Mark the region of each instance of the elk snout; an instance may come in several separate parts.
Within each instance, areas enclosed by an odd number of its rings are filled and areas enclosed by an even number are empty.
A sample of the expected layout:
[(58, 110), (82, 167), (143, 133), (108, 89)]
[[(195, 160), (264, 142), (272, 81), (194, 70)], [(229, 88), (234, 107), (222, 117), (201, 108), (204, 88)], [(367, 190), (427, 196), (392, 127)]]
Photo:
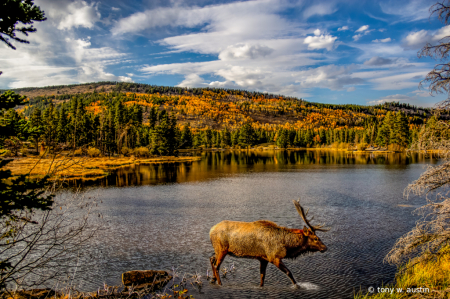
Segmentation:
[(323, 253), (327, 251), (327, 246), (325, 245), (323, 245), (320, 250), (321, 253)]

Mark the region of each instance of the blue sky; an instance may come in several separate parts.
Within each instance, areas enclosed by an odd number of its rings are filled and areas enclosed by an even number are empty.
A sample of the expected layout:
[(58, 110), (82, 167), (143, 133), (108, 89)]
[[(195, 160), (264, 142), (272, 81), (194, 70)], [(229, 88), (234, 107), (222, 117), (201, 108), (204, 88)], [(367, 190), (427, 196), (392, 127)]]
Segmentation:
[(427, 58), (418, 58), (417, 53), (427, 42), (436, 43), (443, 37), (450, 35), (450, 26), (444, 26), (434, 17), (429, 18), (429, 8), (436, 1), (332, 1), (270, 0), (245, 1), (185, 0), (99, 1), (35, 0), (49, 19), (35, 25), (38, 31), (29, 35), (30, 45), (14, 43), (18, 49), (14, 51), (0, 44), (0, 89), (11, 88), (56, 85), (111, 80), (173, 86), (204, 87), (219, 87), (250, 90), (300, 97), (315, 102), (343, 104), (350, 103), (368, 105), (391, 101), (405, 102), (420, 106), (431, 106), (444, 99), (444, 95), (430, 96), (427, 90), (418, 90), (418, 84), (437, 62)]

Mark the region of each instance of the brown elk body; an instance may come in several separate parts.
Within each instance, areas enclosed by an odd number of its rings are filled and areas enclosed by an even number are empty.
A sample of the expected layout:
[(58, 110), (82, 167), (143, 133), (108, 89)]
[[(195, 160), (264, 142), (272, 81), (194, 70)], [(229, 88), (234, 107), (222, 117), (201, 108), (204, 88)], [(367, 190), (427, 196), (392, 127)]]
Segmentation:
[(221, 284), (219, 272), (220, 266), (227, 254), (237, 257), (250, 258), (256, 259), (260, 261), (261, 286), (264, 286), (264, 281), (266, 269), (269, 262), (273, 264), (287, 275), (291, 280), (293, 284), (297, 284), (292, 274), (282, 261), (283, 258), (295, 258), (304, 253), (317, 251), (324, 252), (328, 249), (315, 234), (316, 230), (323, 231), (327, 231), (319, 226), (314, 227), (310, 225), (302, 208), (298, 202), (294, 201), (295, 206), (302, 217), (310, 228), (294, 229), (279, 226), (273, 222), (265, 220), (261, 220), (253, 222), (230, 221), (226, 220), (219, 223), (212, 227), (210, 231), (210, 237), (215, 253), (210, 259), (214, 276), (213, 281), (217, 280), (217, 284)]

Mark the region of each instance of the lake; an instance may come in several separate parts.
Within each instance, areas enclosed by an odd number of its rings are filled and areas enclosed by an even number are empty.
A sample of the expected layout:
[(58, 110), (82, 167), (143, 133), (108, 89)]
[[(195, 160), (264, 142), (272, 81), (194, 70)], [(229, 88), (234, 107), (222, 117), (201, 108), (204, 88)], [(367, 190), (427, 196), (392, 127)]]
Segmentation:
[(264, 288), (259, 288), (259, 261), (227, 256), (221, 268), (234, 264), (235, 271), (222, 280), (223, 286), (212, 285), (205, 281), (200, 293), (190, 286), (190, 294), (197, 298), (352, 298), (355, 291), (388, 283), (394, 278), (396, 267), (382, 262), (385, 256), (398, 238), (413, 227), (418, 216), (412, 214), (414, 208), (424, 204), (424, 198), (412, 197), (408, 200), (403, 197), (403, 189), (422, 174), (428, 164), (436, 164), (437, 160), (416, 154), (409, 157), (404, 154), (347, 154), (340, 151), (306, 151), (202, 152), (202, 160), (197, 162), (132, 166), (122, 168), (104, 179), (89, 182), (71, 181), (72, 186), (80, 187), (87, 196), (93, 196), (103, 201), (100, 208), (109, 229), (96, 239), (95, 245), (98, 251), (97, 265), (81, 275), (81, 289), (94, 291), (105, 282), (110, 285), (120, 284), (122, 272), (133, 270), (178, 268), (179, 273), (188, 275), (198, 273), (204, 275), (211, 270), (209, 258), (214, 252), (209, 239), (209, 228), (223, 220), (251, 221), (266, 219), (291, 228), (303, 228), (304, 224), (291, 201), (300, 198), (303, 207), (310, 210), (309, 214), (315, 217), (313, 224), (324, 223), (332, 229), (328, 232), (318, 232), (319, 236), (328, 247), (328, 252), (303, 256), (294, 260), (285, 260), (285, 264), (291, 271), (301, 287), (294, 289), (288, 277), (274, 266), (269, 264)]

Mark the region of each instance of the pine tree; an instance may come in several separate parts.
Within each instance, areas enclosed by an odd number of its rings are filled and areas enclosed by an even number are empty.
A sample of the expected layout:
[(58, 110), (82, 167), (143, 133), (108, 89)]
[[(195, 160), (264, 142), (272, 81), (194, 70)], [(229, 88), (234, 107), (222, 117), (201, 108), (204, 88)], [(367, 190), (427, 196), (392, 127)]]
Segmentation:
[(189, 123), (187, 123), (183, 128), (181, 135), (181, 147), (184, 148), (191, 148), (193, 144), (193, 138)]
[(203, 143), (207, 149), (212, 147), (212, 133), (211, 129), (207, 128), (203, 133)]
[(39, 151), (39, 142), (43, 134), (43, 123), (41, 110), (39, 108), (35, 108), (32, 113), (30, 117), (30, 123), (31, 127), (29, 133), (30, 138), (32, 139), (35, 144), (37, 154)]
[(239, 145), (243, 146), (244, 147), (249, 147), (253, 145), (255, 140), (255, 133), (253, 128), (251, 124), (249, 123), (245, 123), (241, 128), (239, 133), (239, 137), (238, 141)]
[(407, 147), (409, 140), (409, 129), (408, 120), (405, 114), (401, 111), (399, 112), (398, 112), (393, 122), (393, 127), (391, 136), (391, 143), (398, 144), (399, 146), (404, 148)]
[(288, 131), (284, 129), (280, 129), (277, 134), (277, 137), (276, 142), (277, 146), (284, 149), (287, 147), (288, 143)]
[(230, 146), (231, 146), (231, 134), (228, 130), (226, 126), (224, 130), (223, 129), (222, 137), (222, 141), (223, 147)]
[(161, 155), (172, 155), (177, 154), (177, 147), (178, 143), (176, 139), (176, 118), (168, 116), (166, 112), (162, 114), (160, 114), (159, 123), (160, 124), (156, 125), (152, 133), (152, 152)]
[[(49, 184), (47, 176), (40, 180), (31, 181), (27, 176), (21, 175), (17, 177), (13, 177), (11, 171), (3, 169), (11, 160), (0, 159), (0, 218), (5, 234), (0, 237), (0, 243), (3, 248), (8, 247), (9, 240), (14, 239), (17, 234), (17, 228), (22, 225), (18, 223), (27, 220), (23, 218), (24, 212), (32, 213), (36, 210), (47, 210), (51, 209), (54, 195), (45, 193), (45, 189)], [(9, 123), (9, 120), (4, 118), (4, 110), (12, 108), (18, 104), (23, 103), (24, 97), (18, 95), (13, 92), (8, 91), (0, 95), (0, 128)], [(4, 290), (6, 286), (4, 280), (13, 268), (10, 257), (1, 256), (0, 259), (0, 289)], [(3, 137), (8, 138), (8, 131), (1, 131)]]
[(237, 130), (233, 132), (231, 136), (232, 137), (231, 140), (232, 146), (234, 146), (238, 145), (239, 141), (239, 130)]
[(65, 106), (62, 106), (59, 116), (56, 132), (56, 137), (57, 141), (61, 143), (65, 143), (67, 140), (67, 128), (68, 120), (67, 113), (65, 109)]
[(393, 115), (389, 112), (388, 112), (383, 120), (383, 121), (378, 131), (377, 137), (375, 142), (380, 146), (386, 146), (392, 143), (391, 137), (392, 139), (393, 135)]

